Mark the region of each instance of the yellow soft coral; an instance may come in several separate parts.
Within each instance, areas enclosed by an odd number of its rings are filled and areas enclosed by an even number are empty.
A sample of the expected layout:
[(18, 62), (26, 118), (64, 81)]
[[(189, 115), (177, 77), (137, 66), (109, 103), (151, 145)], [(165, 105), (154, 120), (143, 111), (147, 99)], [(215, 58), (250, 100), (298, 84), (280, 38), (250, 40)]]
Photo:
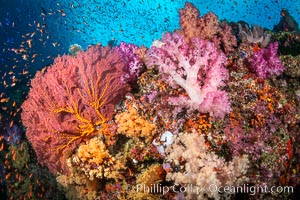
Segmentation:
[(150, 122), (144, 119), (139, 115), (138, 110), (133, 107), (134, 106), (129, 106), (128, 111), (117, 114), (115, 118), (118, 125), (118, 127), (117, 131), (129, 137), (151, 137), (154, 135), (156, 126)]
[(83, 173), (81, 173), (73, 168), (72, 167), (70, 160), (67, 163), (69, 170), (70, 173), (68, 175), (64, 175), (62, 174), (58, 175), (56, 179), (59, 184), (59, 190), (65, 192), (65, 196), (67, 199), (78, 200), (92, 200), (97, 198), (97, 189), (98, 191), (100, 185), (98, 181), (96, 179), (92, 181), (87, 178)]
[(82, 145), (78, 148), (77, 153), (74, 154), (71, 159), (72, 167), (77, 169), (79, 171), (84, 172), (85, 176), (91, 181), (95, 179), (95, 178), (100, 179), (113, 179), (117, 180), (123, 178), (120, 172), (122, 170), (125, 168), (122, 160), (116, 158), (112, 155), (110, 153), (103, 141), (101, 136), (95, 137), (89, 140), (87, 143)]
[(164, 178), (164, 171), (161, 165), (159, 164), (152, 164), (148, 169), (144, 171), (138, 176), (136, 181), (138, 184), (142, 184), (148, 186), (146, 187), (150, 187), (161, 182)]
[(86, 161), (89, 163), (94, 163), (98, 165), (103, 163), (104, 159), (110, 159), (111, 157), (111, 156), (108, 151), (105, 144), (103, 142), (99, 137), (96, 137), (89, 140), (88, 144), (82, 145), (78, 148), (77, 154), (81, 161), (85, 162)]

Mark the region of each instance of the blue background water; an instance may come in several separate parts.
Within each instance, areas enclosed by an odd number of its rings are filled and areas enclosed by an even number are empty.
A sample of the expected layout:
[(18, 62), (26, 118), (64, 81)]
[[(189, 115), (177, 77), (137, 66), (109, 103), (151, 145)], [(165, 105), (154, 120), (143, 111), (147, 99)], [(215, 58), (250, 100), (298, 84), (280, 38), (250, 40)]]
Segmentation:
[[(69, 45), (75, 43), (80, 44), (84, 49), (90, 44), (102, 43), (104, 45), (113, 40), (116, 44), (122, 41), (148, 46), (151, 44), (152, 40), (160, 38), (163, 32), (172, 31), (179, 27), (179, 22), (178, 9), (183, 8), (185, 1), (179, 0), (78, 0), (0, 0), (0, 66), (0, 73), (1, 77), (9, 82), (7, 77), (2, 77), (5, 72), (8, 72), (15, 66), (14, 70), (16, 78), (24, 69), (29, 70), (33, 74), (38, 69), (53, 62), (53, 58), (60, 54), (68, 53)], [(218, 15), (220, 19), (225, 19), (236, 22), (240, 20), (246, 21), (250, 24), (256, 24), (270, 29), (279, 22), (281, 9), (286, 7), (299, 23), (300, 19), (299, 11), (300, 7), (300, 0), (291, 0), (289, 1), (279, 0), (193, 0), (191, 2), (199, 9), (202, 15), (209, 11), (213, 11)], [(16, 55), (15, 51), (24, 48), (27, 51)], [(31, 46), (27, 43), (30, 39)]]

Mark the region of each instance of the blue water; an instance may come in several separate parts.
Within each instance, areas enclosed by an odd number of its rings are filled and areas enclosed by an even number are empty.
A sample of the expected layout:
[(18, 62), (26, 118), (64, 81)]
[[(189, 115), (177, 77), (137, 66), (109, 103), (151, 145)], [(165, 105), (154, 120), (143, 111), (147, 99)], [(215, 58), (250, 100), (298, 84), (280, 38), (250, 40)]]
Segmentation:
[[(54, 23), (49, 27), (56, 37), (61, 38), (63, 41), (71, 43), (78, 43), (85, 47), (89, 44), (99, 42), (106, 44), (110, 40), (124, 41), (134, 43), (138, 45), (144, 45), (149, 46), (153, 39), (160, 38), (162, 33), (166, 31), (172, 31), (176, 28), (179, 28), (179, 22), (178, 9), (183, 8), (185, 1), (175, 0), (117, 0), (113, 1), (107, 0), (84, 0), (80, 1), (60, 1), (59, 5), (52, 3), (52, 9), (63, 9), (66, 15), (64, 17), (60, 16), (55, 16), (50, 20)], [(280, 11), (283, 7), (288, 8), (293, 16), (299, 21), (299, 6), (296, 1), (280, 2), (276, 3), (276, 0), (245, 0), (241, 1), (227, 0), (193, 0), (192, 3), (199, 9), (202, 14), (212, 11), (216, 13), (220, 19), (225, 19), (236, 22), (240, 20), (244, 20), (250, 24), (256, 24), (271, 29), (280, 20)]]

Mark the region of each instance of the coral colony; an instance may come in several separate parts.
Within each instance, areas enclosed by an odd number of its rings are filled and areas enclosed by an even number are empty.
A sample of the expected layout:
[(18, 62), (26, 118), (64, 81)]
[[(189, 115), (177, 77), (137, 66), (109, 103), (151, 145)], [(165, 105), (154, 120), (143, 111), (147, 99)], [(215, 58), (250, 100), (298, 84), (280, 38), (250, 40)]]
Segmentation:
[[(257, 26), (250, 28), (244, 25), (220, 21), (212, 11), (200, 17), (200, 13), (194, 5), (186, 3), (184, 8), (179, 10), (180, 20), (180, 29), (165, 33), (148, 48), (122, 42), (117, 47), (97, 45), (91, 46), (85, 51), (78, 45), (70, 46), (70, 55), (58, 56), (52, 65), (37, 73), (31, 82), (31, 87), (27, 98), (22, 105), (22, 122), (26, 129), (26, 136), (35, 152), (38, 163), (43, 167), (33, 167), (33, 159), (29, 157), (30, 145), (19, 138), (22, 132), (15, 126), (8, 127), (4, 136), (6, 143), (0, 143), (2, 149), (6, 148), (7, 154), (6, 167), (1, 177), (6, 179), (7, 193), (11, 196), (17, 194), (24, 199), (61, 199), (63, 194), (65, 199), (188, 199), (232, 199), (236, 198), (257, 199), (286, 199), (293, 196), (293, 190), (300, 182), (299, 144), (300, 140), (299, 89), (299, 57), (286, 55), (282, 51), (282, 36)], [(31, 185), (30, 190), (17, 193), (25, 183)], [(49, 179), (50, 175), (40, 178), (47, 168), (55, 179)], [(286, 77), (295, 77), (294, 82), (289, 82)], [(22, 183), (23, 177), (29, 172), (28, 179)], [(300, 43), (295, 36), (295, 43)], [(15, 181), (19, 184), (8, 184)]]

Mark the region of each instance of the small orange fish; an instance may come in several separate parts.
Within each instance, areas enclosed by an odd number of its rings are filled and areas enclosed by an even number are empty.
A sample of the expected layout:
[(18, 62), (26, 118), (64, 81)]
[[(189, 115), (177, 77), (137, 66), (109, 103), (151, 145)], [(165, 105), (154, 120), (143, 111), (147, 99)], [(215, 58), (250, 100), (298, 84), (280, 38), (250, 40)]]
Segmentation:
[(0, 103), (3, 103), (8, 102), (9, 98), (4, 98), (0, 100)]
[(4, 143), (2, 142), (0, 147), (0, 151), (2, 151), (4, 148)]
[(27, 55), (25, 54), (22, 55), (23, 60), (27, 60)]
[(26, 41), (30, 49), (32, 46), (32, 39), (29, 39)]
[(260, 49), (259, 45), (257, 44), (256, 43), (253, 47), (253, 52), (255, 53), (259, 51)]
[(133, 174), (130, 168), (128, 168), (129, 174), (131, 176), (133, 176)]
[(16, 158), (16, 153), (12, 154), (12, 158), (15, 162)]
[(37, 54), (33, 54), (32, 57), (33, 60), (35, 58), (39, 55)]
[(23, 68), (22, 74), (25, 75), (29, 73), (29, 71), (25, 71)]
[(6, 181), (7, 180), (10, 178), (11, 174), (12, 173), (8, 173), (5, 177)]

